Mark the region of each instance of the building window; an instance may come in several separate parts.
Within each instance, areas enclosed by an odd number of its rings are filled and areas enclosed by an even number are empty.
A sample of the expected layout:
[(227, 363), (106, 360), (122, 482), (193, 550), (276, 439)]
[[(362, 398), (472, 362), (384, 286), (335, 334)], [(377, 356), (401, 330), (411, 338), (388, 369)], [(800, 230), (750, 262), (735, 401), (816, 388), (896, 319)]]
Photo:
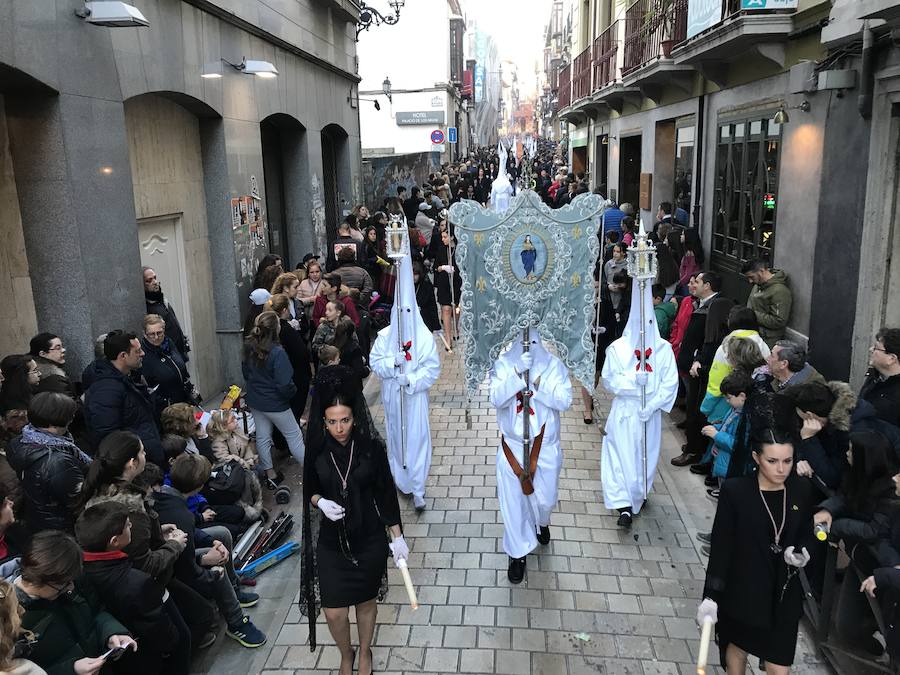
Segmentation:
[(781, 128), (772, 118), (773, 113), (721, 123), (718, 128), (716, 163), (715, 213), (712, 242), (713, 259), (723, 267), (736, 270), (743, 261), (759, 257), (767, 258), (771, 263), (774, 243), (777, 208)]
[(691, 214), (691, 205), (695, 135), (695, 128), (693, 124), (693, 117), (686, 118), (684, 125), (676, 124), (676, 141), (673, 203), (676, 208), (684, 210), (687, 214)]

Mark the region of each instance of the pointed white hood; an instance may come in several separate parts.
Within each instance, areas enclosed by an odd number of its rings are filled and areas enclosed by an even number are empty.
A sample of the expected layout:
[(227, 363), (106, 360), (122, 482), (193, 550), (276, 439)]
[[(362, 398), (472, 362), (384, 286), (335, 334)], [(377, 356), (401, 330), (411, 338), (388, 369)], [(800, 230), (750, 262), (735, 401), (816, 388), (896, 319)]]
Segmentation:
[[(408, 255), (401, 259), (398, 272), (399, 280), (391, 312), (391, 324), (379, 332), (379, 337), (386, 334), (390, 344), (400, 348), (401, 335), (403, 343), (412, 343), (409, 351), (410, 357), (404, 370), (408, 371), (410, 367), (415, 368), (418, 362), (419, 354), (423, 352), (422, 345), (430, 344), (433, 349), (434, 337), (423, 321), (416, 300), (411, 261), (411, 257)], [(402, 237), (408, 240), (408, 228), (404, 226)], [(408, 241), (403, 245), (409, 250)]]

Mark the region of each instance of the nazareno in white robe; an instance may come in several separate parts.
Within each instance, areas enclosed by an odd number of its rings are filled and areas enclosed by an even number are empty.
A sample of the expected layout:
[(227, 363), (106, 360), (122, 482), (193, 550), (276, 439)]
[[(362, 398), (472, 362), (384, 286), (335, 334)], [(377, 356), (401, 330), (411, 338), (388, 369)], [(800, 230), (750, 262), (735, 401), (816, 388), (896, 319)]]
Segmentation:
[[(560, 442), (560, 412), (571, 406), (572, 390), (568, 370), (560, 359), (546, 351), (541, 343), (536, 330), (532, 329), (530, 350), (534, 359), (530, 375), (532, 384), (540, 376), (540, 385), (532, 388), (531, 408), (535, 413), (529, 416), (531, 441), (540, 433), (542, 425), (546, 425), (535, 476), (533, 480), (534, 493), (528, 497), (523, 493), (521, 483), (513, 471), (500, 443), (496, 455), (498, 498), (504, 526), (503, 549), (511, 558), (522, 558), (537, 547), (537, 528), (550, 525), (550, 517), (557, 501), (559, 479), (563, 458)], [(496, 408), (498, 427), (513, 455), (523, 469), (523, 411), (518, 412), (517, 394), (525, 389), (525, 380), (515, 371), (515, 365), (522, 353), (521, 340), (517, 340), (495, 363), (491, 375), (490, 402)]]
[(638, 514), (644, 502), (643, 424), (638, 417), (641, 406), (641, 388), (637, 385), (638, 359), (635, 353), (640, 345), (640, 301), (645, 302), (645, 346), (651, 350), (648, 359), (647, 408), (655, 411), (647, 422), (647, 490), (651, 491), (658, 463), (661, 439), (661, 411), (669, 412), (674, 404), (678, 388), (678, 374), (671, 345), (659, 336), (652, 305), (650, 283), (647, 283), (643, 299), (637, 281), (633, 285), (631, 313), (624, 334), (608, 347), (601, 376), (605, 389), (615, 396), (607, 420), (601, 455), (601, 476), (604, 504), (609, 509), (630, 508)]
[[(371, 367), (381, 379), (389, 461), (395, 483), (401, 492), (423, 499), (432, 456), (432, 444), (430, 434), (428, 390), (440, 376), (440, 363), (434, 337), (425, 324), (417, 307), (410, 259), (408, 255), (401, 262), (390, 325), (379, 331), (369, 357)], [(410, 358), (397, 367), (395, 363), (400, 347), (400, 334), (404, 343), (411, 343), (407, 352)], [(402, 460), (402, 431), (404, 421), (406, 436), (406, 469)], [(396, 378), (401, 372), (408, 377), (408, 384), (401, 388)], [(401, 421), (401, 397), (405, 406)]]

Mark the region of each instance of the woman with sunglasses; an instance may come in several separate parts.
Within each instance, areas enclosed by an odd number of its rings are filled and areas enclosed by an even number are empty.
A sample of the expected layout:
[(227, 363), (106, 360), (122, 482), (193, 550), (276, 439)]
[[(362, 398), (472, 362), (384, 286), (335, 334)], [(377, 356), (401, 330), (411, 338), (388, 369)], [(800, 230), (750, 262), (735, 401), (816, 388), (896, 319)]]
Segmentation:
[(111, 615), (101, 609), (93, 593), (84, 593), (79, 578), (82, 572), (82, 550), (71, 536), (58, 531), (44, 531), (35, 535), (22, 556), (20, 575), (13, 581), (18, 600), (24, 611), (20, 627), (35, 634), (28, 658), (50, 673), (74, 673), (78, 675), (92, 675), (100, 672), (110, 658), (102, 658), (108, 651), (121, 648), (137, 651), (138, 646), (125, 627)]
[[(359, 674), (367, 675), (373, 672), (372, 640), (377, 616), (377, 600), (383, 598), (387, 590), (386, 556), (393, 554), (395, 565), (409, 556), (409, 549), (403, 538), (398, 500), (383, 441), (371, 427), (362, 396), (354, 391), (352, 379), (336, 374), (317, 383), (310, 417), (309, 450), (304, 469), (303, 554), (300, 609), (309, 619), (310, 648), (316, 647), (315, 625), (318, 606), (323, 608), (330, 632), (341, 654), (339, 675), (351, 675), (357, 653), (351, 646), (349, 608), (354, 605), (359, 639)], [(386, 529), (394, 540), (389, 544)]]

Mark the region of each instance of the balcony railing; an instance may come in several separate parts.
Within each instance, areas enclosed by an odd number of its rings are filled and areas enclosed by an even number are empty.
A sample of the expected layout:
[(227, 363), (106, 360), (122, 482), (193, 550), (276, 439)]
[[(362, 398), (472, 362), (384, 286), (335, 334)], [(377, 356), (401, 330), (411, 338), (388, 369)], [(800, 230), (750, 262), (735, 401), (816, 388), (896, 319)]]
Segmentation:
[[(683, 41), (686, 37), (688, 0), (637, 0), (626, 10), (623, 75), (667, 54), (673, 45)], [(740, 5), (740, 0), (722, 0), (729, 9), (734, 4)]]
[(591, 82), (592, 74), (592, 48), (588, 47), (575, 58), (572, 73), (572, 101), (578, 101), (590, 95), (592, 90)]
[(593, 91), (599, 90), (616, 80), (616, 60), (619, 46), (618, 35), (618, 21), (611, 24), (603, 33), (594, 40), (593, 47)]
[(559, 108), (562, 109), (568, 107), (571, 102), (571, 64), (568, 64), (559, 70), (558, 89)]

